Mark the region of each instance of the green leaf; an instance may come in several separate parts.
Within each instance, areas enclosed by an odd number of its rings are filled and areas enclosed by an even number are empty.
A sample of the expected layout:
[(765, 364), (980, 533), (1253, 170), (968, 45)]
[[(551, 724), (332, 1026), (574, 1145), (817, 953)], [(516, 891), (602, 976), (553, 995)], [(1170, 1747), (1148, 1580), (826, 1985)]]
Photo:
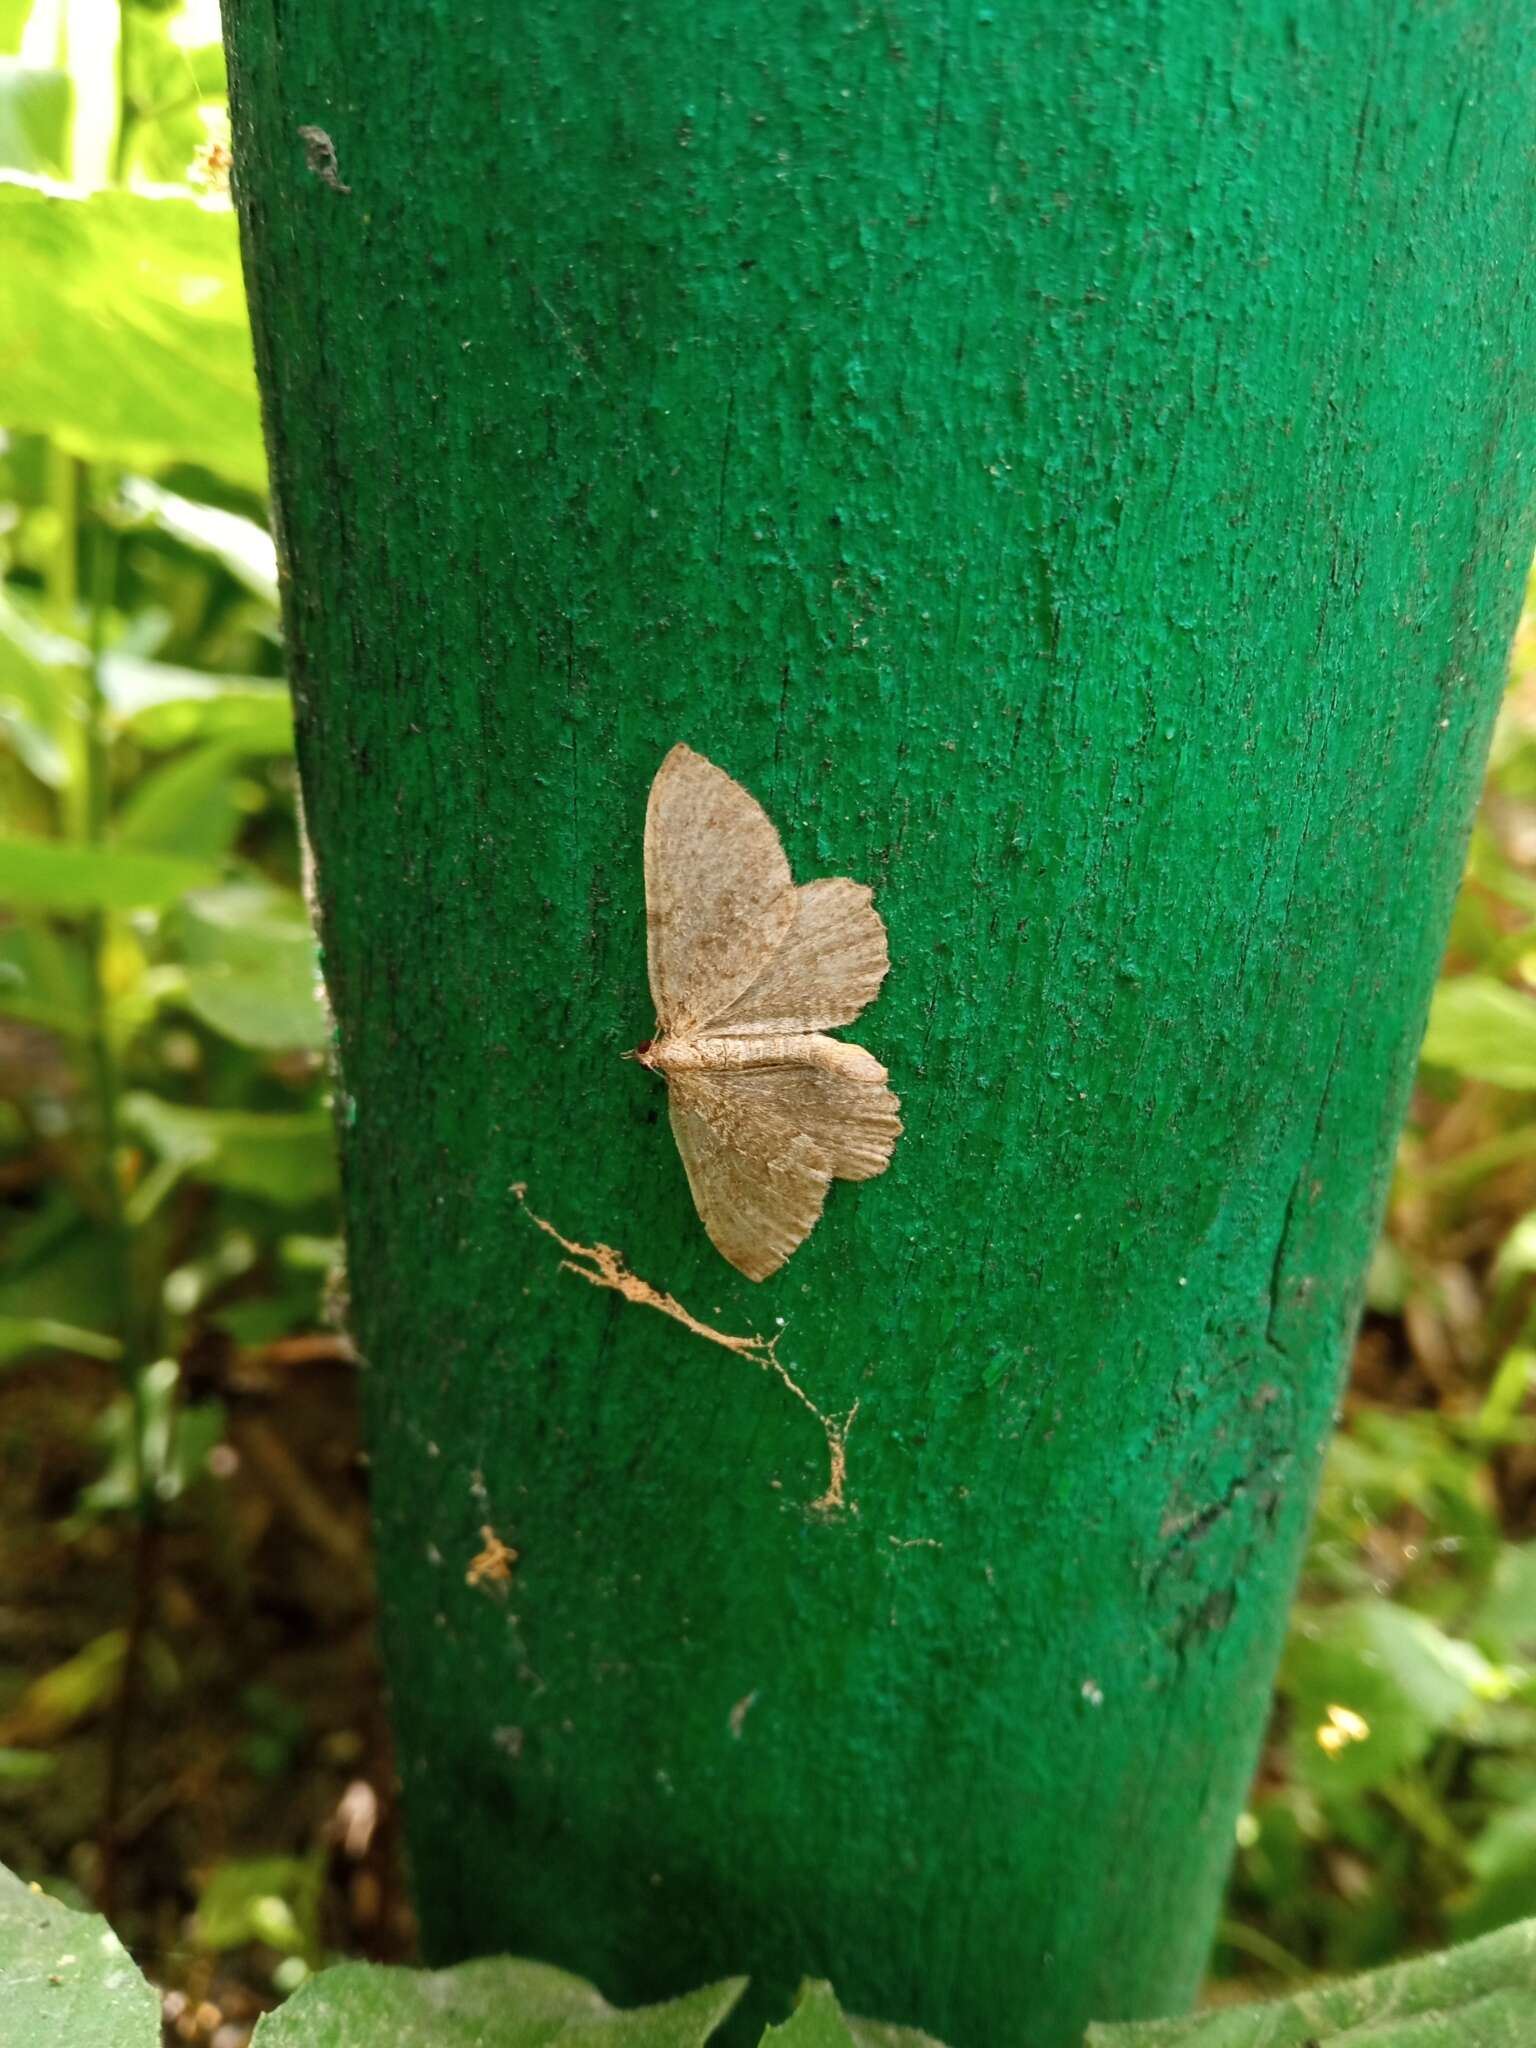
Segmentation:
[(217, 880), (217, 871), (208, 864), (157, 853), (28, 838), (0, 838), (0, 900), (11, 906), (73, 915), (95, 909), (118, 910), (169, 905), (190, 891), (208, 887)]
[(762, 2048), (781, 2043), (783, 2048), (941, 2048), (932, 2037), (918, 2029), (896, 2024), (865, 2020), (843, 2012), (832, 1986), (825, 1981), (807, 1980), (802, 1983), (791, 2018), (779, 2026), (770, 2026), (761, 2037)]
[(243, 749), (228, 739), (214, 740), (147, 771), (139, 780), (114, 822), (113, 845), (216, 861), (230, 852), (239, 829), (242, 814), (234, 791), (235, 771)]
[(110, 1362), (120, 1357), (122, 1347), (117, 1338), (47, 1317), (0, 1314), (0, 1365), (45, 1349), (55, 1349)]
[(1421, 1055), (1424, 1064), (1443, 1067), (1466, 1078), (1485, 1081), (1514, 1090), (1536, 1090), (1536, 1000), (1486, 975), (1461, 975), (1441, 983), (1436, 989)]
[(9, 55), (19, 54), (24, 34), (35, 0), (0, 0), (0, 50)]
[(1502, 1545), (1484, 1597), (1467, 1630), (1495, 1656), (1536, 1663), (1536, 1542)]
[(300, 899), (262, 886), (236, 885), (187, 898), (178, 925), (186, 967), (184, 1000), (203, 1021), (237, 1043), (263, 1050), (321, 1050), (327, 1042), (330, 1025), (319, 995), (318, 950)]
[(6, 336), (5, 424), (50, 434), (79, 455), (152, 469), (177, 458), (209, 464), (229, 479), (260, 491), (266, 476), (233, 214), (225, 202), (120, 190), (80, 193), (10, 173), (0, 175), (0, 243), (7, 251), (0, 273), (0, 332)]
[(204, 1181), (292, 1206), (332, 1195), (336, 1182), (333, 1134), (329, 1116), (323, 1112), (270, 1113), (204, 1109), (172, 1104), (138, 1090), (124, 1097), (121, 1107), (124, 1126), (141, 1136), (159, 1156)]
[(347, 1963), (310, 1977), (282, 2007), (258, 2020), (251, 2048), (404, 2048), (590, 2048), (702, 2048), (739, 1999), (746, 1980), (731, 1979), (663, 2004), (624, 2012), (611, 2007), (591, 1985), (549, 1965), (508, 1959), (481, 1959), (436, 1972)]
[(0, 1014), (63, 1034), (83, 1034), (91, 1029), (90, 966), (81, 947), (66, 935), (54, 930), (45, 919), (36, 916), (0, 929)]
[(278, 603), (278, 574), (275, 545), (270, 535), (255, 522), (224, 509), (184, 497), (141, 477), (125, 478), (120, 493), (127, 508), (182, 543), (216, 558), (237, 581), (275, 610)]
[(7, 1736), (45, 1745), (102, 1710), (119, 1692), (127, 1646), (127, 1632), (119, 1627), (96, 1637), (76, 1654), (33, 1679), (3, 1719)]
[(1471, 1644), (1450, 1637), (1423, 1616), (1382, 1599), (1369, 1597), (1305, 1613), (1287, 1646), (1281, 1682), (1293, 1711), (1292, 1767), (1297, 1779), (1324, 1796), (1350, 1794), (1385, 1782), (1424, 1753), (1435, 1734), (1456, 1724), (1481, 1699), (1497, 1697), (1503, 1689), (1501, 1676)]
[(70, 2048), (157, 2048), (161, 2038), (160, 2001), (103, 1919), (62, 1906), (0, 1868), (0, 2006), (7, 2040), (20, 2044), (68, 2043)]
[(318, 1925), (324, 1876), (322, 1857), (272, 1857), (234, 1859), (216, 1866), (201, 1889), (192, 1930), (199, 1947), (217, 1953), (258, 1941), (285, 1954), (314, 1955), (318, 1950)]
[(286, 684), (255, 677), (215, 675), (115, 652), (104, 659), (102, 669), (106, 696), (123, 727), (148, 748), (170, 748), (198, 740), (230, 739), (252, 754), (287, 755), (294, 748), (291, 699)]
[(67, 168), (72, 101), (70, 75), (60, 69), (29, 64), (16, 57), (0, 57), (0, 166), (25, 172), (62, 176)]
[(70, 774), (70, 729), (83, 713), (83, 701), (73, 672), (87, 657), (87, 651), (77, 643), (43, 631), (0, 594), (0, 723), (27, 769), (49, 788), (62, 789)]
[(55, 1774), (59, 1763), (59, 1757), (53, 1753), (21, 1748), (0, 1747), (0, 1786), (37, 1783)]
[(79, 1494), (80, 1508), (96, 1515), (139, 1505), (146, 1489), (162, 1502), (175, 1501), (202, 1473), (213, 1450), (224, 1436), (227, 1418), (222, 1404), (216, 1401), (182, 1402), (180, 1369), (172, 1359), (154, 1361), (137, 1376), (135, 1397), (123, 1392), (102, 1412), (92, 1431), (106, 1458), (101, 1474)]
[(145, 8), (137, 7), (123, 45), (124, 93), (139, 115), (129, 125), (129, 163), (134, 180), (153, 184), (185, 181), (198, 146), (208, 138), (198, 112), (199, 104), (222, 98), (226, 89), (222, 49), (218, 46), (187, 47), (173, 38), (171, 30), (180, 9)]
[(858, 2043), (829, 1983), (809, 1980), (801, 1984), (792, 2016), (780, 2025), (769, 2027), (762, 2036), (762, 2048), (768, 2048), (768, 2044), (782, 2044), (782, 2048), (858, 2048)]
[(1528, 1921), (1463, 1946), (1340, 1982), (1311, 1987), (1291, 1998), (1170, 2020), (1089, 2026), (1085, 2048), (1313, 2048), (1313, 2044), (1334, 2044), (1339, 2048), (1525, 2048), (1536, 2039), (1536, 1922)]
[(1466, 1852), (1466, 1861), (1476, 1881), (1474, 1891), (1460, 1902), (1456, 1917), (1456, 1931), (1464, 1936), (1480, 1934), (1524, 1918), (1536, 1909), (1536, 1800), (1499, 1810)]

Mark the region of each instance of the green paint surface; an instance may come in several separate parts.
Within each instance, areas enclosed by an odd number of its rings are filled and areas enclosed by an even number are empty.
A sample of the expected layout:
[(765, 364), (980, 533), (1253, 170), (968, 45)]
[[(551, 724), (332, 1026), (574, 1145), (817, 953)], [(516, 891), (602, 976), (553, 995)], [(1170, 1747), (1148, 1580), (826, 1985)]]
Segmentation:
[[(283, 541), (300, 751), (338, 1039), (354, 1317), (367, 1357), (389, 1668), (426, 1946), (435, 1958), (501, 1948), (542, 1955), (633, 2001), (748, 1969), (761, 2013), (813, 1973), (858, 2010), (921, 2023), (957, 2047), (1075, 2045), (1086, 2020), (1176, 2008), (1200, 1979), (1529, 556), (1535, 23), (1524, 0), (1186, 0), (938, 6), (535, 0), (480, 9), (230, 0), (237, 179)], [(780, 1276), (755, 1288), (717, 1258), (694, 1217), (655, 1080), (618, 1055), (649, 1032), (639, 840), (650, 776), (680, 738), (745, 782), (779, 823), (797, 878), (843, 873), (876, 885), (894, 964), (854, 1035), (890, 1066), (908, 1128), (884, 1179), (834, 1187), (821, 1225)], [(634, 1270), (724, 1332), (763, 1334), (826, 1415), (852, 1409), (844, 1513), (810, 1511), (828, 1478), (824, 1434), (774, 1375), (567, 1271), (509, 1189), (573, 1240), (619, 1246)], [(509, 1584), (465, 1583), (486, 1524), (520, 1553)], [(326, 131), (345, 193), (306, 167), (300, 126)]]

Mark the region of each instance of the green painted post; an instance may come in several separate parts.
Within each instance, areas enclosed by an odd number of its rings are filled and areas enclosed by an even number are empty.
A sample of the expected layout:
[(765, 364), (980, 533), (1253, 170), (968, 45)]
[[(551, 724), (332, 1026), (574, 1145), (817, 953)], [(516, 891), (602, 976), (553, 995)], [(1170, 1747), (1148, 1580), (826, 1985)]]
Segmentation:
[[(546, 0), (467, 8), (228, 0), (237, 180), (283, 545), (303, 778), (339, 1047), (353, 1310), (367, 1358), (386, 1640), (425, 1945), (437, 1958), (498, 1947), (552, 1957), (632, 2000), (748, 1968), (767, 2002), (807, 1971), (830, 1974), (854, 2007), (921, 2022), (962, 2048), (1068, 2048), (1085, 2022), (1188, 2000), (1206, 1955), (1529, 556), (1535, 30), (1527, 0), (998, 0), (995, 5)], [(891, 928), (891, 978), (854, 1035), (889, 1065), (909, 1127), (885, 1179), (834, 1188), (823, 1223), (779, 1277), (754, 1288), (716, 1257), (693, 1214), (654, 1078), (618, 1056), (649, 1031), (640, 856), (647, 784), (680, 738), (755, 790), (780, 826), (796, 873), (869, 880)], [(734, 1352), (572, 1270), (533, 1216), (628, 1265), (716, 1331), (780, 1342)], [(842, 1510), (825, 1510), (831, 1430), (853, 1407)], [(487, 1527), (518, 1553), (507, 1577), (473, 1565)]]

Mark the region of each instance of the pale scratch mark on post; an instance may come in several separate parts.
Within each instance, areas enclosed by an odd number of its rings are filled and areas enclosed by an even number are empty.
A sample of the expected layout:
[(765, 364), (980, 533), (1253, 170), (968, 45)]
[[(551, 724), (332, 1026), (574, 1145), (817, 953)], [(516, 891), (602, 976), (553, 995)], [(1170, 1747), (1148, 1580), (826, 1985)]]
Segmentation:
[(755, 1688), (732, 1705), (728, 1717), (728, 1724), (732, 1738), (739, 1741), (742, 1736), (743, 1728), (747, 1715), (755, 1705), (760, 1695), (759, 1689)]
[(341, 179), (336, 148), (333, 139), (323, 128), (305, 123), (297, 128), (298, 137), (304, 144), (307, 169), (331, 190), (344, 195), (350, 195), (352, 188)]
[(505, 1543), (488, 1524), (481, 1527), (482, 1549), (471, 1561), (465, 1573), (466, 1583), (473, 1588), (485, 1585), (506, 1585), (511, 1579), (519, 1554), (515, 1548)]
[(825, 1435), (829, 1461), (828, 1487), (808, 1506), (812, 1512), (828, 1514), (846, 1509), (856, 1514), (858, 1506), (846, 1498), (847, 1439), (860, 1407), (858, 1401), (841, 1417), (828, 1415), (817, 1406), (777, 1356), (779, 1334), (767, 1339), (754, 1335), (736, 1335), (720, 1331), (696, 1318), (685, 1306), (632, 1272), (619, 1249), (600, 1242), (588, 1247), (564, 1237), (553, 1224), (533, 1211), (526, 1198), (526, 1183), (514, 1183), (511, 1190), (531, 1221), (567, 1253), (560, 1266), (596, 1287), (610, 1289), (632, 1303), (653, 1309), (677, 1322), (693, 1334), (755, 1364), (778, 1379), (791, 1394), (813, 1416)]

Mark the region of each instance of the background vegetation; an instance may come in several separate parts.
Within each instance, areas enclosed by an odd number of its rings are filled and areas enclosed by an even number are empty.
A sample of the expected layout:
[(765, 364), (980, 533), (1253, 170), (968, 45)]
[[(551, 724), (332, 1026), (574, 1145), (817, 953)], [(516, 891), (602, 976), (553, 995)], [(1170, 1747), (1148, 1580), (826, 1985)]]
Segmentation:
[[(161, 1987), (175, 2034), (235, 2048), (250, 2018), (337, 1951), (392, 1958), (410, 1951), (370, 1621), (365, 1484), (346, 1336), (322, 1010), (307, 919), (257, 414), (225, 170), (222, 63), (210, 0), (0, 0), (0, 825), (0, 1863), (102, 1906)], [(1536, 1913), (1536, 666), (1536, 624), (1522, 632), (1347, 1398), (1287, 1649), (1271, 1735), (1241, 1830), (1216, 1995), (1364, 1965)]]

